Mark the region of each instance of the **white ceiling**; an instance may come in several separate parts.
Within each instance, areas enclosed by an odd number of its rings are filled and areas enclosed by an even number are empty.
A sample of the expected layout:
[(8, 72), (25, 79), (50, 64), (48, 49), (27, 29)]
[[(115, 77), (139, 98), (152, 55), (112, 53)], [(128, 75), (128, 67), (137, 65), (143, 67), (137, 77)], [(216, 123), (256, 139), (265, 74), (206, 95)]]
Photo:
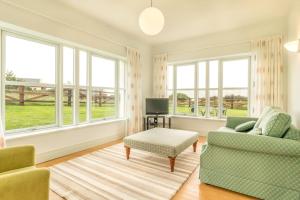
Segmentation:
[(101, 21), (128, 33), (132, 34), (145, 40), (149, 43), (154, 44), (162, 43), (177, 40), (233, 29), (281, 17), (286, 16), (290, 8), (291, 4), (294, 0), (153, 0), (153, 6), (157, 7), (165, 14), (165, 26), (162, 32), (156, 36), (147, 36), (143, 34), (138, 25), (138, 16), (142, 10), (149, 6), (151, 0), (58, 0), (67, 5), (81, 12), (96, 18)]

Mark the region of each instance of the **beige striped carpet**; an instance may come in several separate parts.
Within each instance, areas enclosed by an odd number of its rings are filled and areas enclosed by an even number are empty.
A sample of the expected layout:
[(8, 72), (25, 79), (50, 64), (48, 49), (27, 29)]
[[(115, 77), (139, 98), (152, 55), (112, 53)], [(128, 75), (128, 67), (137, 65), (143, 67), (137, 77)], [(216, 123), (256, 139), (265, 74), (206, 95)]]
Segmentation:
[(132, 149), (130, 160), (126, 160), (123, 144), (118, 144), (69, 161), (51, 167), (51, 189), (60, 196), (68, 200), (100, 200), (104, 199), (113, 200), (160, 200), (171, 199), (196, 168), (199, 164), (199, 146), (196, 154), (192, 150), (192, 146), (187, 149), (176, 158), (175, 172), (171, 173), (168, 158), (162, 157), (146, 152)]

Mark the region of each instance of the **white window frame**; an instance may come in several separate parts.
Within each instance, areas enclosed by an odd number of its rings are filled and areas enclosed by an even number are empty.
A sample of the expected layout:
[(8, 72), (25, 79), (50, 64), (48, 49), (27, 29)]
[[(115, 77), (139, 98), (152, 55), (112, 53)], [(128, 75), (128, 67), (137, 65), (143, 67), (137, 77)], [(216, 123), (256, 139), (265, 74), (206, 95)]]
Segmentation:
[[(2, 43), (0, 48), (2, 53), (1, 68), (2, 81), (1, 82), (1, 99), (2, 99), (0, 107), (1, 107), (1, 117), (3, 121), (3, 125), (5, 133), (33, 131), (41, 129), (57, 127), (59, 125), (58, 116), (58, 104), (59, 96), (58, 91), (59, 81), (57, 78), (57, 74), (59, 66), (58, 63), (58, 57), (57, 57), (59, 49), (58, 45), (56, 43), (52, 43), (48, 41), (40, 40), (42, 39), (36, 38), (28, 37), (22, 34), (18, 34), (11, 32), (5, 31), (1, 31), (1, 39)], [(55, 102), (55, 113), (56, 111), (55, 118), (55, 123), (50, 125), (37, 126), (33, 127), (24, 128), (9, 130), (7, 131), (5, 127), (6, 127), (5, 107), (5, 86), (7, 83), (6, 79), (5, 81), (6, 63), (5, 56), (6, 50), (5, 52), (6, 46), (6, 36), (9, 36), (29, 41), (46, 45), (54, 47), (56, 52), (55, 63), (56, 63), (55, 70), (55, 84), (34, 83), (26, 82), (13, 81), (9, 81), (9, 85), (18, 85), (22, 84), (23, 86), (40, 87), (51, 87), (55, 88), (55, 95), (56, 93)]]
[[(78, 124), (78, 117), (80, 116), (77, 116), (78, 112), (77, 102), (78, 100), (78, 88), (79, 74), (78, 67), (79, 65), (78, 60), (79, 62), (78, 53), (78, 49), (72, 46), (66, 45), (60, 45), (60, 50), (62, 53), (62, 63), (61, 68), (62, 68), (61, 72), (60, 70), (62, 79), (61, 78), (62, 86), (61, 92), (60, 94), (62, 102), (62, 108), (61, 113), (62, 123), (61, 121), (62, 126), (71, 126), (77, 124)], [(73, 77), (72, 75), (73, 80), (73, 84), (71, 85), (65, 85), (64, 82), (64, 68), (65, 66), (63, 65), (64, 55), (63, 51), (64, 47), (69, 48), (73, 50)], [(64, 116), (63, 107), (64, 107), (63, 103), (64, 93), (64, 89), (72, 89), (73, 96), (72, 99), (72, 123), (70, 124), (64, 124)]]
[[(182, 116), (190, 116), (202, 118), (211, 118), (224, 119), (226, 116), (223, 115), (223, 90), (234, 89), (248, 89), (248, 116), (250, 116), (251, 112), (250, 110), (251, 106), (251, 70), (253, 55), (250, 53), (247, 54), (219, 57), (208, 59), (199, 59), (194, 61), (186, 62), (182, 62), (168, 63), (168, 66), (171, 66), (173, 70), (173, 89), (167, 89), (167, 91), (172, 91), (173, 95), (173, 109), (171, 112), (172, 114)], [(248, 59), (248, 88), (223, 88), (223, 61), (229, 61), (240, 60), (243, 59)], [(195, 65), (195, 83), (193, 89), (177, 89), (177, 67), (185, 65)], [(194, 113), (192, 114), (176, 113), (177, 97), (177, 91), (181, 91), (194, 90)], [(218, 61), (218, 88), (209, 88), (209, 75), (210, 74), (209, 63), (211, 61)], [(218, 117), (210, 117), (210, 102), (209, 91), (216, 90), (218, 91)], [(204, 62), (206, 63), (206, 85), (205, 89), (201, 88), (198, 88), (198, 82), (199, 76), (198, 72), (199, 68), (199, 63)], [(206, 101), (205, 116), (200, 116), (198, 112), (198, 103), (199, 91), (205, 91)]]
[[(116, 119), (120, 119), (119, 114), (120, 105), (119, 104), (119, 91), (124, 91), (124, 110), (126, 107), (126, 95), (127, 91), (126, 86), (126, 81), (127, 62), (126, 58), (116, 55), (104, 52), (100, 50), (87, 47), (77, 44), (42, 34), (37, 33), (33, 33), (33, 31), (28, 31), (28, 33), (22, 29), (18, 30), (0, 27), (0, 64), (1, 62), (0, 71), (1, 80), (0, 83), (0, 95), (1, 99), (0, 104), (0, 112), (4, 128), (5, 126), (5, 81), (5, 36), (8, 35), (26, 40), (40, 43), (55, 47), (56, 51), (56, 55), (55, 84), (51, 84), (23, 83), (26, 85), (33, 86), (54, 87), (56, 91), (56, 100), (55, 98), (56, 113), (55, 124), (51, 125), (39, 126), (9, 130), (5, 130), (5, 134), (13, 135), (14, 134), (22, 134), (35, 131), (55, 128), (55, 129), (67, 126), (75, 126), (82, 124), (88, 124), (101, 121)], [(116, 109), (115, 116), (107, 118), (91, 119), (91, 94), (92, 90), (91, 79), (92, 75), (91, 66), (91, 60), (92, 54), (104, 58), (114, 60), (116, 64), (116, 68), (115, 79), (116, 83), (115, 88), (102, 88), (105, 89), (113, 89), (115, 92), (115, 107)], [(74, 49), (74, 83), (72, 87), (73, 88), (73, 110), (72, 114), (73, 118), (73, 124), (69, 125), (64, 125), (63, 114), (63, 90), (64, 86), (63, 81), (63, 47), (65, 46)], [(85, 122), (79, 122), (79, 91), (80, 87), (79, 82), (79, 51), (83, 51), (87, 53), (87, 117)], [(119, 62), (124, 62), (124, 88), (119, 88)]]
[[(117, 59), (107, 56), (105, 56), (93, 53), (94, 54), (90, 54), (90, 60), (92, 60), (92, 56), (97, 57), (104, 59), (107, 59), (115, 62), (115, 87), (96, 87), (92, 86), (92, 76), (90, 77), (91, 83), (90, 87), (91, 95), (92, 95), (94, 87), (95, 88), (99, 90), (113, 90), (115, 95), (115, 99), (114, 102), (116, 110), (115, 111), (115, 115), (107, 117), (99, 118), (92, 118), (92, 112), (91, 107), (92, 109), (92, 102), (90, 107), (91, 119), (90, 117), (91, 122), (106, 120), (117, 119), (119, 114), (118, 109), (119, 105), (118, 102), (118, 96), (119, 96), (117, 92), (118, 92), (119, 82), (119, 64)], [(90, 67), (91, 74), (92, 72), (92, 61)]]

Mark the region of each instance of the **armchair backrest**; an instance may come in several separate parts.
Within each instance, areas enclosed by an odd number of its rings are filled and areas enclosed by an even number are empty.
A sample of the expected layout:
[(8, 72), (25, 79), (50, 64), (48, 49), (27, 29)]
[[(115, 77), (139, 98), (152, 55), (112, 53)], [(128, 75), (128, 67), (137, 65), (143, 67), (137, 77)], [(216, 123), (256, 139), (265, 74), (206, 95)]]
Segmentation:
[(33, 166), (35, 161), (34, 156), (34, 147), (32, 146), (20, 146), (16, 147), (12, 147), (0, 149), (0, 173), (5, 172), (11, 170), (27, 167)]

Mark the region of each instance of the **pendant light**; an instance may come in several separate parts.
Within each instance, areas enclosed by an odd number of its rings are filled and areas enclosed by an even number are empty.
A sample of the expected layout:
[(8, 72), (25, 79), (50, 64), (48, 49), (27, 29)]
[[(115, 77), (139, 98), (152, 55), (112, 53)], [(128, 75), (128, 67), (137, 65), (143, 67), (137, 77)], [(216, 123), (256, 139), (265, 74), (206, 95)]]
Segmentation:
[(156, 35), (161, 32), (164, 26), (164, 16), (160, 10), (159, 9), (152, 6), (152, 0), (151, 1), (151, 6), (147, 8), (142, 11), (139, 17), (139, 25), (141, 29), (145, 34), (153, 36), (154, 35)]

